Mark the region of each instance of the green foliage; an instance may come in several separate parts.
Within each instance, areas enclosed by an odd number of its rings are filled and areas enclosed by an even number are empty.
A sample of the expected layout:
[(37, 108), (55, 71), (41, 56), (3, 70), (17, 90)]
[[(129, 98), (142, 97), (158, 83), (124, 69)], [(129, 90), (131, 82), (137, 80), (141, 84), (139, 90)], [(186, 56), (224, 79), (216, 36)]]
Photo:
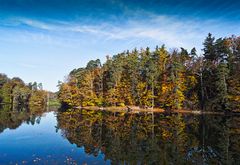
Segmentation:
[(3, 103), (5, 103), (10, 104), (11, 102), (11, 96), (12, 90), (12, 86), (10, 82), (8, 82), (4, 84), (1, 89), (1, 98), (3, 99), (1, 99)]
[(6, 76), (7, 75), (1, 74), (0, 75), (0, 103), (4, 105), (4, 107), (9, 107), (5, 109), (9, 109), (16, 110), (29, 109), (27, 108), (33, 109), (34, 106), (43, 107), (46, 105), (46, 91), (42, 91), (42, 85), (41, 83), (37, 84), (36, 82), (32, 83), (29, 83), (27, 86), (21, 79), (17, 77), (15, 77), (11, 79)]
[(47, 92), (42, 90), (38, 90), (36, 91), (32, 91), (31, 95), (29, 99), (29, 106), (30, 110), (33, 109), (38, 108), (40, 109), (45, 107), (46, 105), (47, 99), (46, 101), (47, 97)]
[[(234, 88), (239, 85), (238, 78), (239, 77), (236, 73), (240, 74), (239, 61), (238, 55), (239, 57), (239, 51), (238, 47), (240, 46), (239, 39), (234, 37), (230, 38), (223, 38), (225, 39), (220, 38), (216, 40), (209, 35), (204, 43), (204, 60), (205, 66), (203, 69), (203, 80), (204, 92), (205, 106), (206, 108), (210, 107), (211, 109), (218, 110), (222, 110), (227, 111), (240, 109), (235, 105), (240, 103), (238, 99), (239, 92), (239, 88)], [(234, 72), (233, 70), (234, 67)]]

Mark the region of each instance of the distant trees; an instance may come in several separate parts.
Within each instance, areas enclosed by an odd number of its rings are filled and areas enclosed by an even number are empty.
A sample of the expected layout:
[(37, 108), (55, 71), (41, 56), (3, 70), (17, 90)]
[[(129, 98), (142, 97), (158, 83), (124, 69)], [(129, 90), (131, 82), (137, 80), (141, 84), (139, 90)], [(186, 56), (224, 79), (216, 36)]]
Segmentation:
[(240, 97), (240, 79), (238, 75), (240, 72), (240, 38), (233, 36), (229, 38), (222, 38), (216, 39), (209, 33), (203, 44), (203, 56), (198, 56), (194, 47), (190, 52), (183, 48), (167, 51), (165, 46), (157, 47), (152, 51), (148, 48), (139, 50), (127, 51), (107, 58), (105, 63), (101, 64), (100, 60), (91, 60), (85, 68), (74, 69), (70, 73), (66, 82), (60, 84), (58, 97), (63, 104), (73, 106), (116, 106), (135, 105), (143, 107), (158, 107), (166, 109), (188, 109), (205, 108), (209, 110), (221, 110), (226, 111), (239, 109)]
[(40, 107), (44, 107), (46, 103), (46, 98), (47, 92), (42, 90), (42, 85), (41, 83), (39, 84), (35, 82), (33, 83), (29, 83), (27, 86), (24, 82), (24, 81), (17, 77), (11, 78), (13, 79), (8, 78), (5, 74), (0, 74), (0, 103), (6, 105), (12, 109), (12, 110), (17, 109), (24, 109), (38, 106)]

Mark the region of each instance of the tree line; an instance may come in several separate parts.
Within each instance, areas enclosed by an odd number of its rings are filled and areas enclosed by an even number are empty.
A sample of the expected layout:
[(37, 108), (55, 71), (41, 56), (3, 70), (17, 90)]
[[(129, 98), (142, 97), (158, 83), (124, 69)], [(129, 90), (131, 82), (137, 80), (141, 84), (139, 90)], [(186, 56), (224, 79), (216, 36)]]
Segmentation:
[(99, 59), (89, 61), (87, 66), (72, 70), (69, 74), (65, 82), (60, 82), (58, 96), (63, 106), (128, 106), (132, 105), (142, 107), (156, 107), (173, 110), (176, 109), (202, 109), (228, 111), (240, 109), (240, 37), (235, 36), (215, 39), (210, 32), (203, 43), (202, 55), (197, 54), (195, 47), (190, 51), (183, 48), (177, 49), (167, 50), (165, 46), (156, 47), (154, 51), (150, 51), (148, 47), (145, 49), (126, 51), (113, 56), (114, 57), (107, 56), (106, 62), (102, 64)]
[(36, 82), (27, 84), (21, 79), (17, 77), (11, 78), (13, 79), (6, 77), (8, 76), (4, 74), (0, 74), (0, 105), (9, 110), (25, 110), (29, 109), (42, 108), (46, 106), (47, 100), (47, 92), (43, 90), (42, 83), (38, 83)]

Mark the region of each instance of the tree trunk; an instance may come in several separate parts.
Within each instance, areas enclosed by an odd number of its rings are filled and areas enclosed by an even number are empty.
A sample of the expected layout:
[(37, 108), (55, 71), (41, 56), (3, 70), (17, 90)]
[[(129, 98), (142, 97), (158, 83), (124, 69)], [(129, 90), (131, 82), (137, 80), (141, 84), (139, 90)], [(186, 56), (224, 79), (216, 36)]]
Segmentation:
[(154, 93), (154, 82), (152, 80), (152, 110), (154, 107), (154, 103), (155, 105), (154, 100), (154, 96), (155, 98)]
[(203, 111), (204, 105), (204, 94), (203, 83), (202, 70), (201, 71), (200, 75), (201, 87), (201, 108)]

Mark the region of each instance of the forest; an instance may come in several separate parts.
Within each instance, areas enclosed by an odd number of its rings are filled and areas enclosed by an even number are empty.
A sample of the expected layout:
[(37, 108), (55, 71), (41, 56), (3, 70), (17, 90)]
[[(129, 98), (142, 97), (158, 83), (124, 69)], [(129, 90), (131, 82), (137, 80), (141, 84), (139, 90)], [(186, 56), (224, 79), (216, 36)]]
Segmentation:
[(43, 91), (42, 83), (38, 83), (36, 82), (27, 84), (21, 79), (17, 77), (11, 78), (13, 79), (6, 77), (8, 76), (4, 74), (0, 74), (0, 105), (3, 109), (10, 110), (36, 110), (45, 108), (47, 104), (47, 91)]
[(74, 107), (96, 106), (100, 107), (117, 106), (137, 106), (143, 108), (161, 108), (165, 110), (178, 110), (182, 109), (191, 110), (221, 111), (225, 112), (236, 111), (240, 110), (240, 37), (234, 36), (216, 39), (210, 32), (203, 42), (203, 47), (201, 55), (194, 48), (189, 51), (183, 48), (167, 50), (164, 45), (156, 47), (153, 52), (149, 48), (129, 51), (125, 51), (111, 57), (106, 56), (106, 62), (102, 64), (99, 59), (89, 61), (86, 66), (71, 71), (65, 81), (58, 84), (59, 88), (58, 97), (63, 106)]

